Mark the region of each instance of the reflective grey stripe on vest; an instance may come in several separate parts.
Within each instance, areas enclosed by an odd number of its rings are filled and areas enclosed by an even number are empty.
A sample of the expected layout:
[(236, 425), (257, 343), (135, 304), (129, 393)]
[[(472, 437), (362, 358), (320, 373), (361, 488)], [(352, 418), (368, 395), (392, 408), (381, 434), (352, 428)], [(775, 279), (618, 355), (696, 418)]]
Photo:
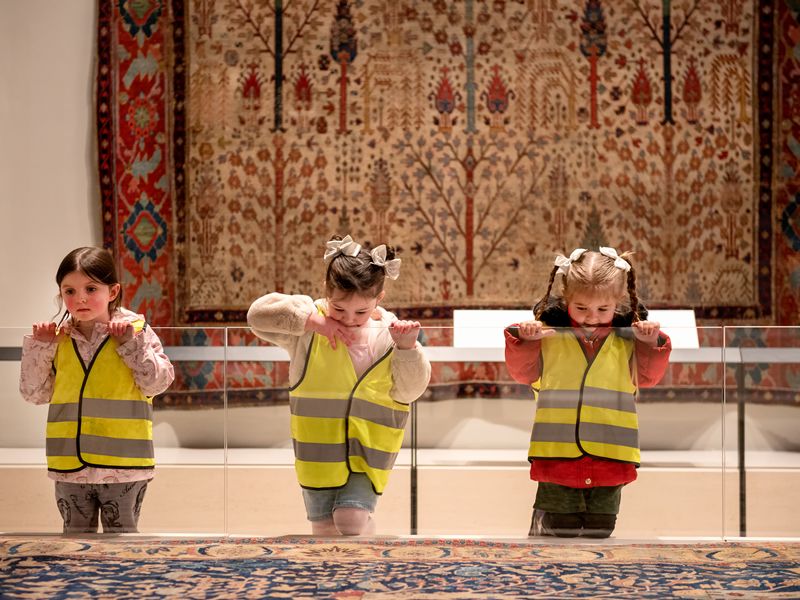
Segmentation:
[[(81, 417), (152, 420), (153, 411), (152, 405), (144, 401), (126, 400), (113, 400), (89, 398), (84, 398), (80, 406)], [(78, 420), (79, 407), (78, 403), (68, 403), (64, 404), (51, 404), (48, 413), (48, 422), (66, 422)]]
[[(298, 460), (310, 462), (324, 462), (329, 463), (343, 462), (347, 460), (347, 446), (343, 444), (327, 444), (300, 442), (293, 440), (295, 456)], [(363, 458), (371, 468), (388, 470), (392, 468), (398, 453), (390, 453), (363, 446), (360, 441), (350, 437), (349, 441), (350, 456), (358, 456)]]
[(344, 418), (347, 413), (348, 403), (347, 399), (312, 398), (294, 397), (290, 396), (290, 411), (292, 415), (306, 417), (333, 418)]
[(576, 407), (580, 394), (580, 390), (555, 390), (543, 389), (538, 393), (537, 404), (537, 408), (565, 408)]
[[(348, 399), (341, 399), (290, 397), (290, 410), (292, 415), (305, 417), (328, 418), (344, 418), (348, 415), (347, 411), (349, 403)], [(349, 416), (358, 417), (377, 424), (399, 429), (403, 429), (407, 421), (409, 412), (396, 410), (357, 398), (353, 398), (350, 408)]]
[(584, 388), (583, 406), (589, 406), (635, 413), (636, 412), (635, 401), (635, 395), (631, 393), (621, 392), (611, 390), (588, 387)]
[(78, 409), (79, 405), (77, 403), (55, 404), (50, 403), (47, 422), (76, 422), (78, 418)]
[(351, 417), (358, 417), (377, 424), (398, 429), (403, 429), (407, 421), (409, 413), (406, 411), (397, 410), (370, 402), (357, 398), (353, 398), (350, 414)]
[(531, 441), (544, 442), (575, 442), (575, 423), (566, 424), (558, 423), (547, 423), (535, 421), (531, 437)]
[[(150, 458), (154, 456), (152, 440), (120, 439), (89, 435), (80, 435), (80, 448), (82, 454), (86, 453), (128, 458)], [(77, 451), (75, 438), (47, 438), (46, 443), (46, 452), (48, 456), (75, 456)]]
[(638, 449), (638, 430), (629, 428), (589, 423), (581, 423), (579, 432), (581, 441), (610, 444)]
[[(591, 423), (581, 423), (579, 436), (581, 441), (603, 443), (638, 448), (638, 430), (634, 429)], [(575, 443), (575, 424), (543, 423), (535, 422), (530, 441), (540, 442)]]
[(152, 405), (147, 402), (131, 400), (115, 400), (88, 398), (83, 398), (81, 412), (82, 417), (116, 418), (121, 419), (133, 419), (152, 420), (152, 416), (153, 412)]
[(112, 438), (90, 435), (80, 435), (80, 449), (82, 454), (86, 453), (106, 455), (117, 457), (134, 458), (150, 458), (154, 456), (153, 447), (153, 442), (149, 440), (125, 439)]
[[(635, 395), (627, 393), (588, 387), (583, 390), (583, 405), (587, 406), (631, 412), (635, 412)], [(538, 397), (538, 408), (572, 408), (576, 407), (581, 394), (580, 390), (541, 390)]]
[(46, 456), (75, 456), (77, 452), (77, 447), (75, 438), (46, 438)]
[(333, 463), (346, 461), (346, 444), (330, 444), (302, 442), (292, 439), (295, 456), (298, 460), (310, 462), (331, 462)]
[(350, 456), (360, 456), (364, 458), (367, 463), (371, 468), (388, 470), (392, 468), (396, 459), (398, 453), (391, 453), (363, 446), (360, 441), (354, 438), (350, 438), (349, 441)]

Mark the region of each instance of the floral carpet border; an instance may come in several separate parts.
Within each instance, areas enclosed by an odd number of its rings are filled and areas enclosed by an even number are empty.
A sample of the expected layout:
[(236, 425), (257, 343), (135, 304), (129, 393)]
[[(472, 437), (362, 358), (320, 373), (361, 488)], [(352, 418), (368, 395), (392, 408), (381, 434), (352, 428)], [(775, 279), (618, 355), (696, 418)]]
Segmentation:
[(552, 543), (537, 541), (508, 542), (468, 539), (450, 539), (436, 538), (406, 539), (386, 538), (350, 540), (290, 536), (273, 538), (138, 539), (40, 538), (10, 536), (0, 538), (0, 558), (50, 556), (86, 559), (159, 559), (191, 560), (248, 559), (309, 561), (418, 560), (441, 562), (469, 560), (511, 562), (583, 562), (601, 560), (606, 562), (671, 563), (706, 563), (731, 565), (755, 561), (788, 561), (800, 564), (800, 544), (789, 543), (723, 542), (692, 544), (658, 544), (646, 543), (620, 544)]

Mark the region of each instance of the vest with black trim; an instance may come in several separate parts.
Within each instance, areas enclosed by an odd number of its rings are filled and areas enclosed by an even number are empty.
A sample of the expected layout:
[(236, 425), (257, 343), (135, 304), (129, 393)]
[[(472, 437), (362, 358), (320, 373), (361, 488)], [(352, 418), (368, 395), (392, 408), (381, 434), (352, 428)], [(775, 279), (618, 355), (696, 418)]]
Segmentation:
[(350, 473), (366, 473), (376, 493), (381, 494), (385, 488), (392, 468), (402, 444), (405, 426), (409, 415), (409, 406), (392, 400), (390, 393), (393, 384), (391, 366), (393, 352), (391, 348), (358, 379), (345, 344), (339, 343), (334, 351), (326, 337), (314, 333), (310, 346), (303, 375), (298, 383), (290, 389), (291, 431), (295, 456), (295, 469), (299, 483), (303, 488), (318, 489), (340, 488), (346, 484)]
[(532, 385), (538, 401), (529, 449), (529, 460), (553, 458), (564, 459), (577, 458), (586, 455), (625, 462), (639, 464), (638, 421), (635, 403), (637, 391), (630, 374), (630, 364), (635, 342), (621, 337), (612, 330), (590, 363), (574, 333), (559, 333), (542, 339), (542, 374), (540, 380)]
[[(68, 337), (59, 342), (54, 361), (55, 375), (53, 394), (49, 407), (46, 440), (47, 463), (50, 471), (71, 472), (80, 470), (87, 466), (106, 468), (151, 468), (155, 465), (152, 435), (152, 399), (142, 394), (135, 382), (131, 370), (117, 354), (118, 343), (109, 336), (100, 344), (88, 366), (85, 365), (73, 340)], [(144, 322), (138, 321), (133, 324), (137, 331), (144, 327)]]

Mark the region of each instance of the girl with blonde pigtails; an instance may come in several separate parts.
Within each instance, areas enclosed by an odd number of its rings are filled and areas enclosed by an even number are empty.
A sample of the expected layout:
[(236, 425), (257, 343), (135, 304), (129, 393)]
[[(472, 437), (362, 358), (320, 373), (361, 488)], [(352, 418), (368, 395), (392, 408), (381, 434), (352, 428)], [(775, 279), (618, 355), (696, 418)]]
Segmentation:
[[(531, 465), (530, 478), (538, 482), (529, 536), (609, 538), (615, 527), (623, 486), (635, 480), (640, 458), (636, 401), (639, 387), (654, 387), (665, 374), (672, 344), (656, 322), (646, 320), (647, 314), (636, 293), (636, 274), (628, 253), (618, 254), (613, 248), (601, 247), (598, 252), (577, 248), (568, 257), (557, 255), (543, 298), (534, 307), (535, 320), (512, 325), (505, 330), (507, 367), (514, 380), (531, 386), (538, 401), (528, 454)], [(551, 295), (557, 279), (561, 285), (561, 293)]]
[(425, 392), (430, 378), (431, 367), (417, 340), (421, 325), (415, 321), (404, 321), (379, 306), (384, 297), (384, 280), (398, 278), (401, 261), (390, 246), (380, 245), (369, 251), (349, 237), (328, 240), (324, 256), (325, 263), (324, 298), (315, 300), (308, 296), (271, 293), (256, 300), (248, 310), (248, 324), (257, 336), (286, 349), (290, 357), (290, 389), (291, 431), (295, 456), (295, 468), (314, 536), (371, 534), (375, 532), (374, 512), (379, 494), (383, 492), (403, 440), (410, 404)]

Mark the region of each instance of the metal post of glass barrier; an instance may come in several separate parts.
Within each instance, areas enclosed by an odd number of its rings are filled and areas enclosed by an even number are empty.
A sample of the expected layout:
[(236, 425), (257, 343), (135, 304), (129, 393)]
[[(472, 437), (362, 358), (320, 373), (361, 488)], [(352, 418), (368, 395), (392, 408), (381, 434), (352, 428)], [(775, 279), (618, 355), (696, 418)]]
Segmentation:
[(746, 537), (746, 475), (745, 452), (745, 386), (744, 365), (740, 361), (735, 368), (737, 387), (737, 447), (739, 490), (739, 533), (740, 537)]
[(411, 454), (410, 483), (410, 535), (416, 535), (418, 528), (418, 510), (417, 485), (417, 402), (412, 402), (410, 407), (411, 413), (411, 446), (410, 450)]

